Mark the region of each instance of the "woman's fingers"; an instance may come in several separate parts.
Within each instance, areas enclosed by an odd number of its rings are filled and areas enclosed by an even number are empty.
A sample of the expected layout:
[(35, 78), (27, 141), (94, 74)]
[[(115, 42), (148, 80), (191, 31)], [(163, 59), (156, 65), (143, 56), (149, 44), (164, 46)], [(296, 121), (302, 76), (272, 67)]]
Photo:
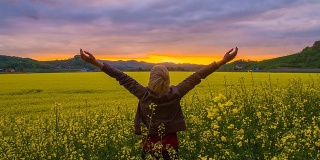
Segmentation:
[(234, 51), (234, 53), (233, 51), (230, 55), (230, 60), (234, 59), (236, 57), (238, 50), (237, 46)]
[(80, 51), (80, 55), (83, 60), (85, 60), (87, 57), (83, 52), (81, 48)]
[(233, 48), (227, 52), (227, 54), (231, 53), (233, 50)]
[(83, 52), (82, 48), (81, 50), (80, 48), (80, 55), (84, 55)]
[(238, 48), (236, 47), (234, 52), (232, 53), (235, 54), (236, 57), (238, 50)]
[(92, 56), (92, 54), (86, 51), (84, 51), (87, 55)]
[(87, 52), (82, 50), (83, 49), (80, 49), (80, 53), (81, 57), (89, 57), (85, 54), (89, 54)]
[(84, 51), (90, 58), (95, 59), (95, 57), (93, 56), (94, 55), (86, 51)]

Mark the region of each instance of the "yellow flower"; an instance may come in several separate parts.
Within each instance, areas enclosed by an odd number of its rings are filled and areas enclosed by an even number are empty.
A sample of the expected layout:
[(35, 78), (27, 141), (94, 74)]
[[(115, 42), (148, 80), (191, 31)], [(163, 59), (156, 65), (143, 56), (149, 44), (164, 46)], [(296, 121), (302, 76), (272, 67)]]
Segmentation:
[(222, 136), (221, 139), (222, 142), (226, 142), (227, 140), (225, 136)]
[(227, 106), (232, 106), (233, 105), (233, 101), (232, 103), (230, 100), (226, 102), (225, 105), (225, 106), (229, 107)]
[(213, 98), (214, 103), (215, 102), (219, 102), (221, 100), (225, 100), (226, 98), (224, 95), (220, 94), (219, 95)]
[(222, 146), (222, 144), (216, 144), (217, 147), (221, 148)]
[(208, 110), (208, 114), (207, 117), (211, 119), (217, 115), (219, 111), (219, 110), (215, 108), (216, 109)]
[(215, 136), (219, 135), (220, 132), (216, 131), (214, 131), (213, 134)]
[(227, 128), (229, 129), (233, 129), (234, 128), (234, 124), (230, 124)]
[(261, 112), (257, 112), (258, 119), (259, 118), (261, 118)]
[(216, 129), (220, 128), (219, 127), (219, 125), (215, 124), (213, 124), (213, 128)]
[(220, 103), (218, 103), (218, 107), (220, 108), (224, 108), (225, 105)]
[(243, 134), (244, 132), (243, 128), (242, 130), (241, 128), (238, 132), (238, 134)]
[(233, 109), (232, 112), (233, 114), (237, 114), (239, 112), (237, 108)]

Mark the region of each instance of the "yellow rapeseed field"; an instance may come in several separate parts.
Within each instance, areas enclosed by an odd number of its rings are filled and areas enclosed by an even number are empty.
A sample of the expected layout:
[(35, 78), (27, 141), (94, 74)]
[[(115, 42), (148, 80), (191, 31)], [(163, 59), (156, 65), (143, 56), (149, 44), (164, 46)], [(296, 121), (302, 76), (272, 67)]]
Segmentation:
[[(188, 129), (178, 134), (180, 142), (179, 151), (180, 159), (273, 159), (320, 159), (320, 115), (320, 75), (315, 73), (246, 73), (242, 72), (232, 73), (216, 72), (205, 79), (182, 99), (181, 103)], [(0, 74), (0, 159), (126, 159), (141, 159), (141, 137), (133, 134), (133, 122), (138, 100), (117, 83), (118, 82), (101, 72), (93, 73), (57, 73), (25, 74)], [(149, 72), (129, 72), (127, 73), (143, 85), (147, 84)], [(192, 72), (170, 72), (172, 85), (179, 83)], [(156, 112), (157, 106), (151, 106)], [(161, 126), (158, 131), (163, 132)]]

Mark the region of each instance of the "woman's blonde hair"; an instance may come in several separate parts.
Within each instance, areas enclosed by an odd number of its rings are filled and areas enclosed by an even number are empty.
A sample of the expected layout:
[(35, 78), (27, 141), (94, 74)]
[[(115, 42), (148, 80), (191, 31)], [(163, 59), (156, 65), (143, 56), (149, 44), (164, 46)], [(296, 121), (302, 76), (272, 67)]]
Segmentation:
[(148, 85), (149, 89), (156, 93), (156, 94), (161, 95), (162, 95), (168, 91), (169, 89), (170, 82), (169, 73), (166, 67), (162, 65), (156, 65), (151, 69), (150, 73), (150, 77)]

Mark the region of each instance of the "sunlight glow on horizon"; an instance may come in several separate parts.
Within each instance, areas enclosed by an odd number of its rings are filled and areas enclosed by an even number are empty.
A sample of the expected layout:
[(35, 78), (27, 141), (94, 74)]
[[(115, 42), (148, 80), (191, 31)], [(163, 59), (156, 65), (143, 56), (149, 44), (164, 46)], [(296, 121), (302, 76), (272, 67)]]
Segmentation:
[[(192, 64), (196, 64), (205, 65), (220, 61), (223, 58), (218, 58), (207, 56), (188, 56), (182, 57), (166, 56), (152, 55), (145, 58), (104, 58), (99, 60), (120, 61), (118, 60), (126, 61), (133, 60), (146, 62), (151, 63), (158, 63), (171, 62), (177, 64), (187, 63)], [(243, 57), (237, 57), (232, 61), (243, 59), (241, 60), (245, 60), (260, 61), (270, 59), (275, 57), (271, 57), (255, 58), (255, 59)]]
[(177, 64), (185, 63), (196, 64), (209, 64), (213, 62), (214, 61), (218, 61), (218, 58), (199, 56), (175, 56), (157, 55), (148, 55), (147, 57), (139, 58), (119, 58), (115, 57), (109, 58), (103, 58), (100, 60), (105, 60), (116, 61), (121, 60), (125, 61), (132, 60), (140, 61), (152, 63), (160, 63), (169, 62)]
[[(99, 56), (95, 56), (97, 60), (120, 61), (118, 60), (126, 61), (135, 60), (140, 62), (157, 63), (172, 62), (170, 63), (180, 64), (184, 63), (195, 64), (206, 65), (214, 62), (214, 61), (218, 62), (219, 61), (223, 58), (223, 54), (219, 57), (209, 56), (178, 56), (160, 55), (156, 55), (150, 54), (152, 55), (148, 55), (145, 57), (134, 57), (136, 58), (131, 57), (131, 58), (127, 57), (113, 56), (105, 57)], [(68, 57), (64, 55), (56, 54), (50, 54), (49, 56), (35, 57), (31, 59), (42, 61), (66, 60), (74, 57)], [(238, 55), (235, 60), (239, 60), (241, 59), (246, 60), (250, 60), (259, 61), (272, 58), (275, 58), (271, 56), (265, 57), (246, 57), (239, 55)], [(50, 56), (53, 55), (55, 56)]]

